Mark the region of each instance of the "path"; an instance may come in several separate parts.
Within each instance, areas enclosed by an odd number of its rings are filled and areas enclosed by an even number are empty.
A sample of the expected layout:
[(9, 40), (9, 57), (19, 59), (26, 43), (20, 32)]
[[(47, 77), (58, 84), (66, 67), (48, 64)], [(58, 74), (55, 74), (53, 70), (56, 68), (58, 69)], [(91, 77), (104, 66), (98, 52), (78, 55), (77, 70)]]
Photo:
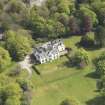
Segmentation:
[(47, 0), (35, 0), (31, 2), (31, 5), (35, 5), (34, 4), (38, 6), (40, 6)]
[(31, 70), (32, 64), (30, 62), (30, 57), (31, 56), (27, 55), (24, 60), (24, 61), (19, 62), (19, 64), (21, 68), (22, 69), (26, 69), (31, 77), (32, 73), (32, 68)]

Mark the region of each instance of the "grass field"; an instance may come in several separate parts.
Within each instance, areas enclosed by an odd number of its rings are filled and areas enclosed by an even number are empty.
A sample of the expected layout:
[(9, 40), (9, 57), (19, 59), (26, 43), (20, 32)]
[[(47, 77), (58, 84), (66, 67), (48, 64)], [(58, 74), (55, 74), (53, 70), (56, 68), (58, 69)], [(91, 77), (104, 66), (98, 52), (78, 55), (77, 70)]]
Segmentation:
[[(36, 69), (43, 75), (39, 76), (33, 71), (32, 82), (34, 85), (33, 98), (32, 105), (59, 105), (61, 101), (65, 99), (67, 97), (73, 97), (80, 101), (82, 105), (90, 105), (86, 103), (94, 98), (98, 93), (96, 91), (96, 79), (93, 74), (94, 70), (94, 68), (91, 64), (86, 68), (84, 70), (80, 70), (76, 68), (70, 67), (69, 65), (69, 61), (67, 57), (65, 56), (59, 59), (49, 63), (40, 65), (38, 65), (37, 64)], [(76, 36), (74, 37), (70, 37), (72, 38), (65, 39), (65, 45), (73, 49), (73, 51), (77, 50), (76, 44), (78, 43), (81, 37), (80, 36)], [(93, 59), (99, 55), (103, 49), (99, 49), (101, 50), (88, 50), (89, 56)], [(92, 105), (94, 105), (93, 103)]]

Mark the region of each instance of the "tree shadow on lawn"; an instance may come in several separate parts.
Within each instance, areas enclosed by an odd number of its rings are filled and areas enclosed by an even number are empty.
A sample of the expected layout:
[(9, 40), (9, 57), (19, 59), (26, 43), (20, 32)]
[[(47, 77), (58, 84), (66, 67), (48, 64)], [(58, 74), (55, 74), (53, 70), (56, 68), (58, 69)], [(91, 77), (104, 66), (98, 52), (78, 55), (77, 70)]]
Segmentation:
[(74, 61), (71, 59), (73, 59), (71, 55), (71, 57), (67, 54), (65, 55), (68, 60), (69, 61), (66, 61), (62, 64), (65, 66), (69, 68), (74, 68), (78, 70), (79, 70), (84, 68), (80, 67), (80, 65), (76, 65)]
[(68, 60), (67, 61), (63, 63), (63, 65), (69, 68), (72, 67), (76, 67), (72, 62), (72, 61), (69, 55), (67, 54), (65, 55)]
[(78, 47), (76, 48), (81, 48), (81, 47), (88, 51), (91, 51), (98, 50), (102, 47), (94, 45), (86, 45), (88, 44), (84, 45), (83, 45), (79, 42), (74, 45)]
[(94, 79), (99, 79), (99, 76), (94, 72), (96, 71), (92, 72), (91, 72), (84, 76), (87, 77)]
[[(69, 61), (67, 61), (63, 63), (63, 65), (69, 68), (75, 68), (76, 70), (80, 70), (81, 68), (73, 64)], [(99, 79), (100, 78), (99, 74), (98, 76), (94, 70), (93, 72), (91, 72), (85, 75), (85, 77), (91, 78), (94, 79)]]
[(75, 68), (77, 70), (81, 70), (81, 67), (78, 66), (72, 63), (72, 61), (67, 61), (62, 64), (68, 68)]
[(105, 105), (105, 97), (99, 96), (98, 97), (94, 97), (96, 98), (90, 100), (86, 102), (86, 105)]
[(70, 61), (66, 61), (62, 64), (65, 66), (69, 68), (72, 67), (74, 67), (71, 63)]
[(32, 67), (34, 71), (37, 75), (41, 75), (40, 71), (36, 68), (36, 65), (33, 65)]

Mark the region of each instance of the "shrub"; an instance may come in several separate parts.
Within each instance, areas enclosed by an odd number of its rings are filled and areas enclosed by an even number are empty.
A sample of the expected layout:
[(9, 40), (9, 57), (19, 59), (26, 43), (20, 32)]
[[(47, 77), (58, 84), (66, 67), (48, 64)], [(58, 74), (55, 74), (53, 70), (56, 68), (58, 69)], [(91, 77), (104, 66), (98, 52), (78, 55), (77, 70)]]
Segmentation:
[(105, 75), (105, 60), (100, 60), (96, 63), (95, 67), (96, 65), (96, 73), (100, 76), (101, 76)]
[(105, 75), (105, 53), (104, 52), (99, 56), (101, 57), (96, 58), (94, 61), (95, 66), (96, 70), (96, 74), (100, 76), (100, 77)]
[(9, 72), (9, 76), (15, 76), (13, 77), (18, 76), (19, 76), (21, 71), (20, 65), (19, 67), (18, 65), (14, 68), (12, 68), (14, 69)]
[(94, 35), (91, 34), (93, 33), (87, 33), (86, 35), (81, 38), (80, 45), (81, 45), (86, 48), (87, 48), (94, 45)]
[(32, 87), (31, 83), (27, 80), (22, 79), (18, 79), (17, 82), (20, 86), (23, 91), (24, 92), (29, 91), (33, 88)]
[(78, 67), (83, 68), (87, 65), (89, 64), (89, 58), (88, 54), (85, 50), (81, 48), (82, 49), (80, 49), (76, 52), (75, 53), (72, 59), (73, 66), (74, 65)]
[(80, 105), (80, 103), (76, 100), (72, 98), (70, 99), (66, 98), (68, 99), (66, 99), (59, 105)]
[(0, 69), (3, 70), (4, 69), (11, 64), (11, 58), (8, 52), (8, 51), (1, 47), (0, 48)]

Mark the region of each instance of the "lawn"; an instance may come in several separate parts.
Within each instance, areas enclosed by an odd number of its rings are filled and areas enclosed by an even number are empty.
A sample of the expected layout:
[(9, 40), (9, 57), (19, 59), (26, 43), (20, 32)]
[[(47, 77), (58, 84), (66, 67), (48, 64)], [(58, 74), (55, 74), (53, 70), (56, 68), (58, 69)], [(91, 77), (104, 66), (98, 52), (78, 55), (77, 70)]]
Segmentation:
[[(37, 65), (36, 68), (41, 74), (41, 76), (37, 75), (33, 70), (32, 82), (34, 85), (33, 98), (32, 105), (59, 105), (61, 101), (65, 99), (67, 97), (73, 97), (79, 100), (82, 104), (83, 105), (89, 105), (85, 103), (92, 99), (98, 94), (96, 91), (96, 79), (93, 74), (94, 73), (94, 69), (93, 65), (89, 65), (88, 67), (83, 70), (82, 70), (75, 68), (69, 66), (69, 59), (65, 56), (64, 56), (60, 58), (59, 59), (52, 62), (46, 63), (48, 64)], [(77, 50), (76, 44), (78, 43), (81, 37), (80, 36), (76, 36), (74, 37), (68, 38), (64, 40), (66, 46), (71, 48), (74, 50), (72, 51)], [(93, 59), (99, 55), (102, 49), (98, 50), (91, 50), (93, 51), (88, 50), (89, 56)]]
[(90, 77), (88, 77), (88, 75), (91, 71), (92, 70), (88, 71), (90, 70), (86, 70), (82, 72), (82, 71), (79, 72), (66, 77), (62, 79), (61, 78), (55, 81), (47, 82), (47, 79), (45, 82), (45, 79), (43, 80), (44, 84), (39, 87), (35, 89), (34, 96), (33, 104), (31, 105), (59, 105), (59, 103), (67, 97), (74, 97), (78, 99), (83, 105), (85, 105), (85, 102), (95, 97), (97, 93), (94, 91), (96, 90), (95, 83), (96, 85), (95, 80)]

